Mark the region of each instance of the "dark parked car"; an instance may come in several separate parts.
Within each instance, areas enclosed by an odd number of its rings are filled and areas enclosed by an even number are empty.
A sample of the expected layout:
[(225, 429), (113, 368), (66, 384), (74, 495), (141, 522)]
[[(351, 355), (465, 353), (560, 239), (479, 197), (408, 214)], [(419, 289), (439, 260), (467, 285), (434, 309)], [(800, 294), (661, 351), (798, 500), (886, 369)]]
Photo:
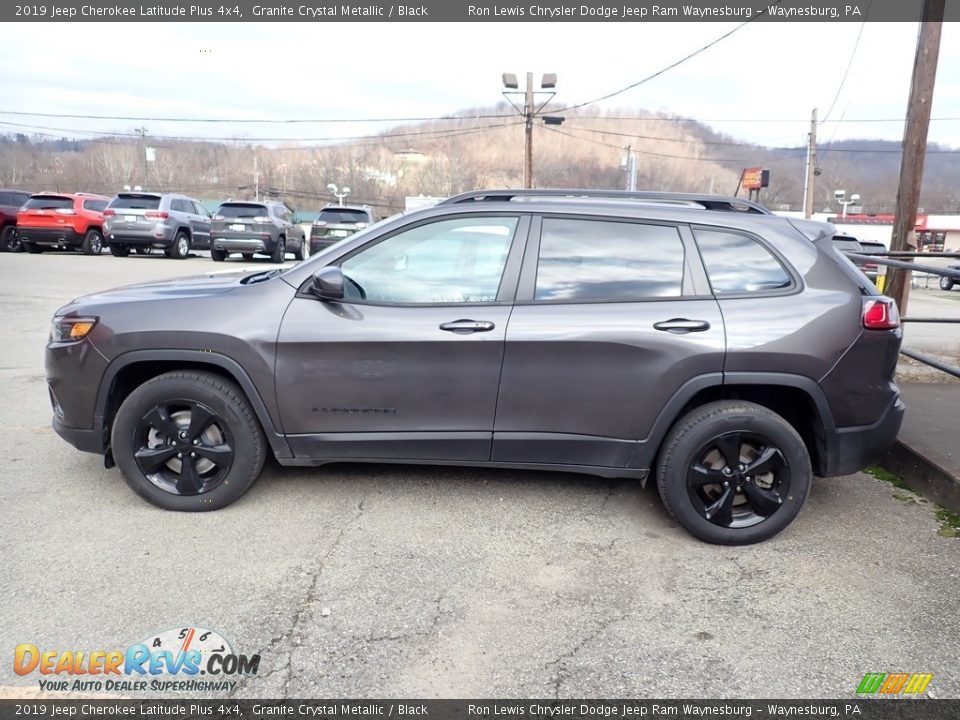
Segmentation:
[(232, 201), (221, 204), (214, 216), (213, 220), (211, 257), (215, 261), (223, 261), (232, 252), (241, 253), (245, 259), (252, 259), (254, 254), (266, 254), (276, 263), (283, 262), (287, 253), (292, 253), (297, 260), (303, 260), (306, 252), (305, 232), (300, 225), (294, 222), (293, 213), (284, 204), (277, 202)]
[[(867, 250), (866, 245), (854, 237), (839, 234), (834, 236), (833, 241), (834, 246), (840, 251), (844, 253), (865, 254), (870, 254)], [(868, 278), (871, 282), (875, 282), (878, 274), (878, 265), (858, 258), (850, 258), (854, 265), (860, 269)], [(881, 248), (885, 247), (880, 245)]]
[(127, 257), (133, 249), (139, 254), (146, 254), (153, 248), (160, 248), (169, 258), (184, 259), (191, 249), (210, 249), (211, 215), (199, 201), (183, 195), (169, 193), (121, 192), (112, 199), (104, 212), (104, 230), (111, 253), (118, 257)]
[(328, 206), (320, 211), (319, 215), (312, 225), (310, 237), (310, 255), (318, 252), (366, 227), (377, 222), (378, 218), (375, 212), (368, 206)]
[(22, 246), (16, 228), (18, 211), (30, 199), (30, 193), (18, 190), (8, 190), (0, 189), (0, 252), (21, 252)]
[(163, 508), (191, 511), (215, 510), (239, 499), (254, 481), (270, 452), (281, 465), (313, 466), (342, 461), (432, 463), (571, 471), (657, 482), (664, 504), (684, 528), (709, 543), (740, 544), (760, 541), (784, 529), (800, 511), (814, 475), (838, 476), (862, 469), (896, 437), (904, 410), (894, 375), (902, 335), (895, 307), (833, 246), (833, 225), (774, 216), (744, 200), (711, 196), (543, 190), (467, 193), (357, 233), (336, 249), (286, 270), (209, 275), (127, 287), (76, 299), (56, 312), (45, 358), (55, 431), (81, 450), (102, 454), (140, 496)]
[[(960, 280), (946, 276), (940, 276), (939, 285), (942, 290), (948, 291), (952, 290), (954, 286), (960, 284)], [(960, 272), (960, 265), (949, 265), (948, 269), (958, 272)]]

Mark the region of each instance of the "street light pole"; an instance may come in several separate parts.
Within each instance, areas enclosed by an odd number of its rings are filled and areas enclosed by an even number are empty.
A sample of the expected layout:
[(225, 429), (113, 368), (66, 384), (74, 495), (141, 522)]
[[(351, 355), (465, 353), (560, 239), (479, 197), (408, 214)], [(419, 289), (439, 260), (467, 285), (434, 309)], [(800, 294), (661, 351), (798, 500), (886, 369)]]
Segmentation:
[(524, 112), (525, 122), (525, 136), (524, 183), (524, 188), (532, 188), (533, 167), (532, 162), (533, 140), (533, 116), (534, 112), (533, 103), (534, 98), (533, 91), (533, 72), (527, 72), (526, 77), (526, 86)]
[[(535, 107), (535, 93), (532, 72), (527, 72), (525, 90), (520, 92), (516, 74), (503, 73), (502, 82), (504, 87), (516, 91), (503, 93), (505, 97), (509, 95), (524, 95), (524, 102), (522, 108), (516, 105), (512, 100), (508, 100), (524, 119), (525, 133), (523, 174), (523, 188), (533, 188), (533, 122), (546, 103), (556, 94), (549, 91), (556, 86), (556, 75), (551, 73), (542, 75), (541, 90), (548, 91), (550, 98), (539, 107)], [(544, 116), (544, 121), (548, 124), (558, 125), (563, 122), (563, 118)]]

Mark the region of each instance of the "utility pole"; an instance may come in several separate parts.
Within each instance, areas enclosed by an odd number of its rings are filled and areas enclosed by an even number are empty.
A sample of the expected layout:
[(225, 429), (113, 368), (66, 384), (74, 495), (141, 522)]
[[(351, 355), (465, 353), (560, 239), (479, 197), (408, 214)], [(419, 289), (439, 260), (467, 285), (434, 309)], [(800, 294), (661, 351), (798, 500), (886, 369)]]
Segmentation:
[(147, 187), (148, 171), (148, 166), (146, 140), (147, 127), (140, 127), (135, 129), (135, 133), (140, 137), (140, 152), (143, 162), (143, 167), (144, 177), (142, 185), (145, 189)]
[(805, 180), (804, 191), (804, 218), (810, 219), (813, 213), (815, 182), (815, 176), (817, 175), (816, 158), (817, 109), (814, 107), (811, 117), (811, 124), (808, 139), (808, 145)]
[(525, 135), (524, 184), (524, 188), (532, 188), (533, 184), (533, 129), (534, 105), (533, 72), (526, 72), (526, 85), (524, 109), (525, 127)]
[[(896, 210), (891, 242), (891, 251), (916, 250), (915, 233), (916, 222), (931, 112), (932, 98), (936, 76), (942, 25), (946, 0), (925, 0), (919, 30), (904, 134)], [(888, 282), (883, 290), (897, 302), (901, 316), (906, 315), (910, 286), (910, 270), (890, 268), (887, 274)]]
[(259, 181), (258, 160), (256, 148), (254, 150), (254, 157), (253, 172), (254, 176), (255, 198), (256, 201), (259, 201)]
[(632, 146), (629, 144), (626, 148), (627, 155), (626, 166), (627, 177), (626, 190), (631, 191), (636, 191), (636, 170), (637, 168), (635, 155), (632, 151)]

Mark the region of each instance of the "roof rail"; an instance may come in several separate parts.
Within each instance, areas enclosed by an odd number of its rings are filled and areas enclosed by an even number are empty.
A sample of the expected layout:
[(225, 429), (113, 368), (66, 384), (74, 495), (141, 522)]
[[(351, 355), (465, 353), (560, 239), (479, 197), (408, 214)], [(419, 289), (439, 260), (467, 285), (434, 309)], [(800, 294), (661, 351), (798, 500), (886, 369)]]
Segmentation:
[(528, 198), (595, 198), (615, 200), (637, 200), (657, 203), (694, 205), (707, 210), (743, 212), (758, 214), (772, 214), (770, 210), (759, 204), (737, 197), (705, 194), (674, 192), (604, 190), (593, 189), (508, 189), (504, 190), (485, 190), (465, 192), (442, 200), (438, 205), (449, 205), (473, 202), (509, 202), (515, 199)]

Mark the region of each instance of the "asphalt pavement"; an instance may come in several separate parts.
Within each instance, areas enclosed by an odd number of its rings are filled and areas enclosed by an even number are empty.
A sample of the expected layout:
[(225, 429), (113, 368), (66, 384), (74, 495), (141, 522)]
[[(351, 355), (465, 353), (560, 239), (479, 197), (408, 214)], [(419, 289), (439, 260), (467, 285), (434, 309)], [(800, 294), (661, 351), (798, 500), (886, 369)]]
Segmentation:
[(271, 267), (267, 262), (215, 264), (203, 256), (175, 262), (158, 255), (123, 259), (47, 253), (0, 255), (0, 459), (0, 597), (0, 696), (37, 692), (37, 675), (17, 676), (11, 663), (14, 646), (23, 642), (61, 651), (125, 647), (167, 628), (194, 626), (219, 630), (237, 652), (262, 655), (259, 671), (232, 690), (236, 697), (851, 697), (866, 672), (932, 672), (931, 697), (960, 697), (960, 539), (943, 536), (932, 506), (866, 473), (815, 482), (806, 507), (790, 528), (765, 544), (741, 548), (714, 547), (696, 541), (670, 520), (652, 487), (567, 474), (379, 465), (295, 469), (269, 464), (251, 492), (230, 508), (203, 515), (160, 511), (140, 500), (100, 458), (76, 451), (53, 434), (41, 360), (52, 312), (75, 296), (119, 284), (244, 266)]

